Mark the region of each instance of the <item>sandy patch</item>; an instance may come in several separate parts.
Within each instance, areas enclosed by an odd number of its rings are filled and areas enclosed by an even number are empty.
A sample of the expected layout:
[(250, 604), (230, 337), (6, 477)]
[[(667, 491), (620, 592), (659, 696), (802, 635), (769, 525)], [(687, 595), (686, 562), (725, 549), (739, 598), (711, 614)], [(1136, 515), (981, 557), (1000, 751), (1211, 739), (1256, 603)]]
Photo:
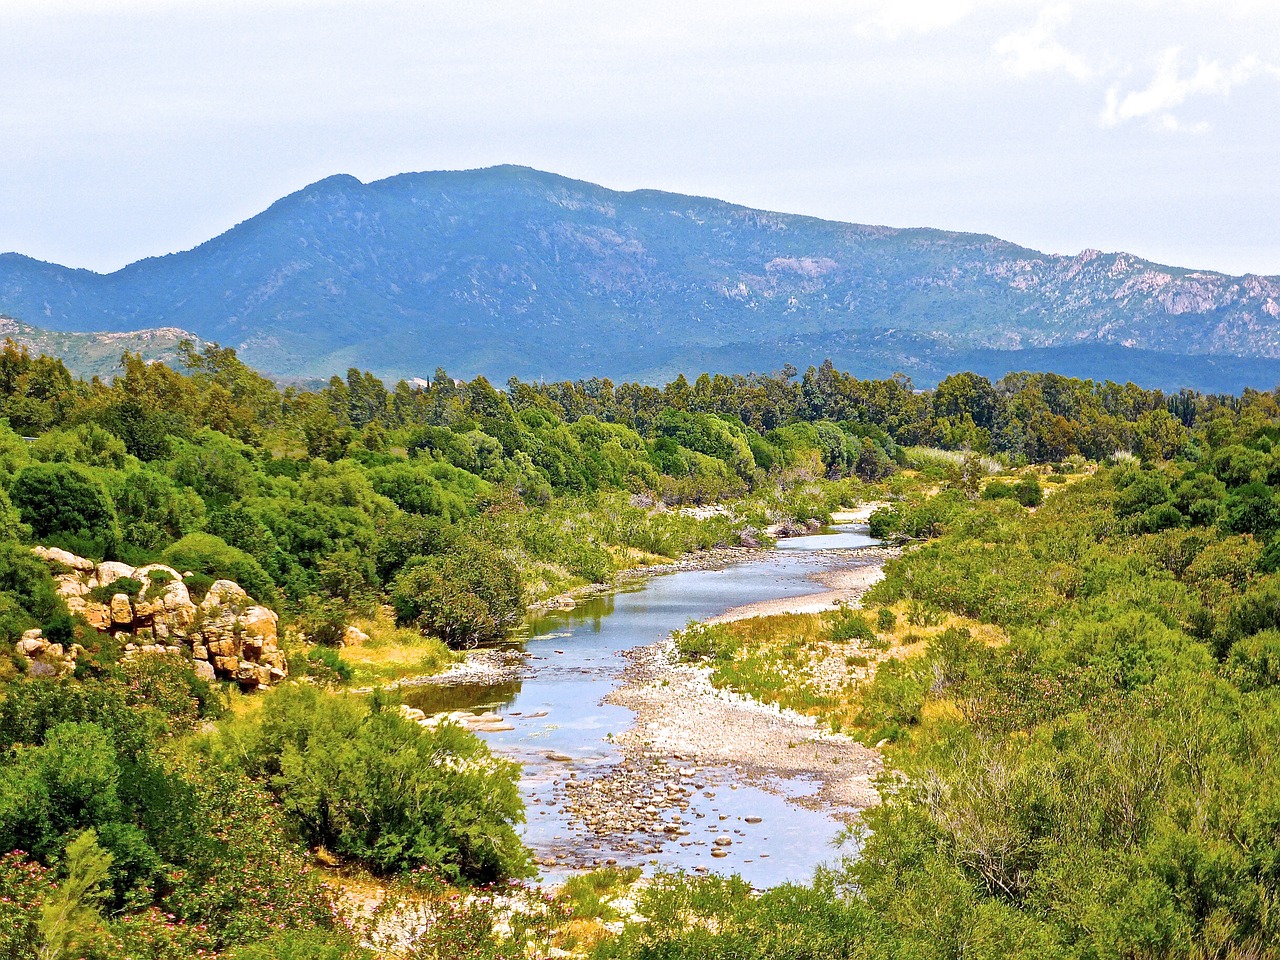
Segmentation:
[(887, 502), (878, 501), (858, 506), (851, 510), (836, 511), (832, 513), (832, 524), (859, 524), (869, 522), (871, 515), (880, 508), (890, 506)]
[(715, 617), (708, 619), (708, 623), (726, 623), (753, 617), (763, 617), (787, 614), (824, 612), (842, 605), (857, 606), (862, 595), (872, 586), (884, 578), (882, 558), (865, 564), (815, 575), (812, 579), (830, 588), (816, 593), (752, 603), (733, 608)]

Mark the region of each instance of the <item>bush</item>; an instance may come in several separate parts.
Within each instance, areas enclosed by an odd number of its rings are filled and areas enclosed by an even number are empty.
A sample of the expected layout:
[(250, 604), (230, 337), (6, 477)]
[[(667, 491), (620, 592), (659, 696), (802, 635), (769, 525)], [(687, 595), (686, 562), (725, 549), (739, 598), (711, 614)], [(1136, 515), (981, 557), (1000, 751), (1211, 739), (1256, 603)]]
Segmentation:
[(1227, 671), (1233, 682), (1246, 692), (1271, 688), (1280, 685), (1280, 631), (1269, 629), (1237, 641), (1231, 647), (1227, 662)]
[(488, 882), (529, 873), (527, 854), (513, 827), (524, 817), (517, 786), (519, 765), (493, 756), (479, 738), (450, 724), (434, 729), (421, 727), (379, 701), (326, 693), (309, 686), (288, 683), (265, 696), (260, 711), (225, 728), (217, 744), (222, 761), (266, 782), (306, 841), (355, 860), (382, 874), (427, 867), (454, 881)]
[(188, 589), (189, 594), (194, 602), (198, 604), (203, 601), (209, 590), (216, 581), (215, 577), (203, 573), (193, 572), (182, 581)]
[(876, 732), (875, 736), (897, 737), (902, 728), (916, 725), (920, 721), (931, 678), (920, 662), (889, 659), (881, 663), (864, 696), (859, 721), (860, 725)]
[(732, 648), (732, 642), (719, 625), (710, 625), (691, 621), (684, 630), (678, 631), (672, 636), (682, 660), (689, 662), (705, 661), (718, 659)]
[(12, 502), (23, 522), (31, 527), (33, 535), (38, 539), (71, 538), (78, 543), (85, 542), (95, 548), (96, 556), (109, 556), (119, 549), (121, 537), (116, 512), (103, 486), (86, 469), (67, 463), (35, 464), (24, 468), (14, 478), (10, 493)]
[(524, 593), (521, 573), (513, 562), (492, 546), (468, 540), (454, 553), (429, 558), (403, 571), (392, 584), (391, 597), (399, 623), (415, 625), (425, 633), (439, 637), (452, 647), (470, 647), (482, 642), (501, 639), (524, 615)]
[(830, 635), (831, 642), (844, 643), (852, 641), (857, 641), (863, 644), (874, 644), (877, 639), (875, 633), (865, 615), (858, 611), (845, 609), (839, 613), (831, 628)]
[(100, 603), (109, 603), (114, 595), (122, 593), (133, 600), (137, 599), (144, 587), (143, 582), (131, 577), (120, 577), (108, 584), (98, 586), (91, 589), (87, 595), (87, 599)]
[(192, 533), (170, 546), (163, 554), (164, 562), (180, 571), (190, 571), (218, 579), (228, 579), (236, 582), (254, 599), (263, 603), (271, 603), (276, 599), (277, 593), (275, 584), (256, 559), (239, 549), (231, 546), (220, 538), (206, 533)]
[(0, 544), (0, 640), (17, 641), (26, 629), (46, 625), (55, 630), (65, 630), (66, 606), (58, 594), (48, 566), (27, 550), (15, 544)]
[(878, 610), (877, 617), (877, 630), (880, 632), (889, 632), (895, 629), (896, 625), (896, 616), (893, 610), (883, 607)]
[(987, 484), (982, 491), (982, 499), (989, 500), (1012, 499), (1026, 507), (1037, 507), (1043, 502), (1043, 489), (1036, 475), (1028, 473), (1012, 484), (997, 480)]
[(342, 659), (338, 650), (331, 646), (316, 645), (309, 649), (306, 657), (305, 674), (323, 684), (340, 685), (350, 682), (353, 676), (352, 667)]

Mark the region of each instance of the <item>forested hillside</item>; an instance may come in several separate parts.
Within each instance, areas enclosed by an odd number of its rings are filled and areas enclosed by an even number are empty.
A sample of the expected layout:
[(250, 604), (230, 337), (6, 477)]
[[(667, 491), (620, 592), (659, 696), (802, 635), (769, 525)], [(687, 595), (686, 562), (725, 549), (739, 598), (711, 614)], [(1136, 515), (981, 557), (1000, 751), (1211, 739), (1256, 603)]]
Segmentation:
[[(1266, 956), (1276, 941), (1275, 703), (1280, 459), (1280, 410), (1272, 393), (1208, 396), (1026, 373), (996, 383), (965, 373), (920, 393), (905, 379), (861, 381), (826, 365), (769, 376), (704, 376), (656, 387), (597, 379), (546, 384), (456, 381), (440, 370), (428, 386), (388, 385), (355, 368), (320, 391), (281, 390), (220, 347), (186, 348), (173, 368), (128, 355), (112, 384), (74, 379), (60, 362), (6, 345), (0, 363), (0, 835), (0, 953), (14, 957), (362, 957), (354, 922), (335, 915), (334, 865), (378, 879), (472, 886), (529, 875), (515, 767), (458, 727), (411, 724), (382, 693), (349, 692), (448, 663), (457, 649), (504, 637), (534, 600), (702, 548), (763, 543), (771, 525), (826, 517), (836, 505), (889, 498), (874, 530), (913, 544), (872, 598), (898, 623), (960, 616), (1003, 632), (993, 646), (954, 630), (881, 671), (859, 696), (857, 734), (886, 747), (900, 779), (888, 786), (860, 861), (808, 888), (784, 887), (758, 899), (722, 880), (660, 882), (637, 900), (646, 920), (592, 940), (555, 928), (545, 940), (603, 957)], [(280, 614), (279, 637), (291, 680), (266, 693), (196, 675), (190, 647), (143, 652), (138, 625), (98, 627), (66, 606), (63, 558), (173, 571), (194, 601), (228, 581)], [(484, 904), (454, 895), (415, 957), (525, 957), (524, 926), (496, 937)], [(522, 918), (532, 931), (597, 916), (582, 898)], [(64, 676), (48, 676), (26, 652), (35, 635), (76, 657)], [(145, 599), (149, 583), (113, 581), (101, 596)], [(369, 634), (366, 649), (338, 647), (354, 623)], [(682, 508), (716, 503), (712, 516)]]

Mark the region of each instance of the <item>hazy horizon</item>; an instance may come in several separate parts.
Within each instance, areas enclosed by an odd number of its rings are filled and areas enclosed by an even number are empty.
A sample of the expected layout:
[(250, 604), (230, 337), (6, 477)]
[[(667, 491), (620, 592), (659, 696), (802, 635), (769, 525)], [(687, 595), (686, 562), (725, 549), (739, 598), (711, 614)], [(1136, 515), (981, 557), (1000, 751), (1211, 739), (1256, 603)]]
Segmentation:
[(0, 250), (107, 273), (139, 259), (191, 248), (260, 212), (277, 199), (325, 176), (346, 173), (368, 182), (405, 172), (520, 164), (621, 190), (651, 188), (832, 220), (983, 233), (1050, 253), (1123, 250), (1159, 263), (1229, 273), (1280, 275), (1280, 196), (1269, 117), (1280, 116), (1279, 5), (1253, 0), (1198, 0), (1050, 3), (1021, 0), (824, 0), (786, 11), (764, 3), (683, 5), (655, 0), (617, 9), (553, 0), (472, 8), (462, 3), (199, 0), (52, 0), (35, 8), (0, 0), (9, 53), (0, 63)]

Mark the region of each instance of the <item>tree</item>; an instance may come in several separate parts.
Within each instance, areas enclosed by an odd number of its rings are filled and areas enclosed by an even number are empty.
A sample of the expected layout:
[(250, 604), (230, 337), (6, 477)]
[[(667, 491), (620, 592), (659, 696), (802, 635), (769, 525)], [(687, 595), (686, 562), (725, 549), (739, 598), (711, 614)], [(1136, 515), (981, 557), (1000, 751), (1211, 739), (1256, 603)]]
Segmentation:
[(519, 568), (498, 550), (475, 541), (465, 541), (452, 553), (430, 557), (404, 570), (392, 585), (391, 597), (400, 623), (415, 625), (425, 633), (437, 636), (453, 647), (470, 647), (484, 641), (500, 639), (524, 614), (523, 583)]
[(110, 554), (119, 547), (120, 533), (116, 512), (103, 486), (87, 470), (72, 464), (55, 463), (30, 465), (19, 472), (9, 494), (23, 522), (29, 524), (36, 538), (69, 537), (75, 540), (74, 546), (86, 546), (101, 554)]

